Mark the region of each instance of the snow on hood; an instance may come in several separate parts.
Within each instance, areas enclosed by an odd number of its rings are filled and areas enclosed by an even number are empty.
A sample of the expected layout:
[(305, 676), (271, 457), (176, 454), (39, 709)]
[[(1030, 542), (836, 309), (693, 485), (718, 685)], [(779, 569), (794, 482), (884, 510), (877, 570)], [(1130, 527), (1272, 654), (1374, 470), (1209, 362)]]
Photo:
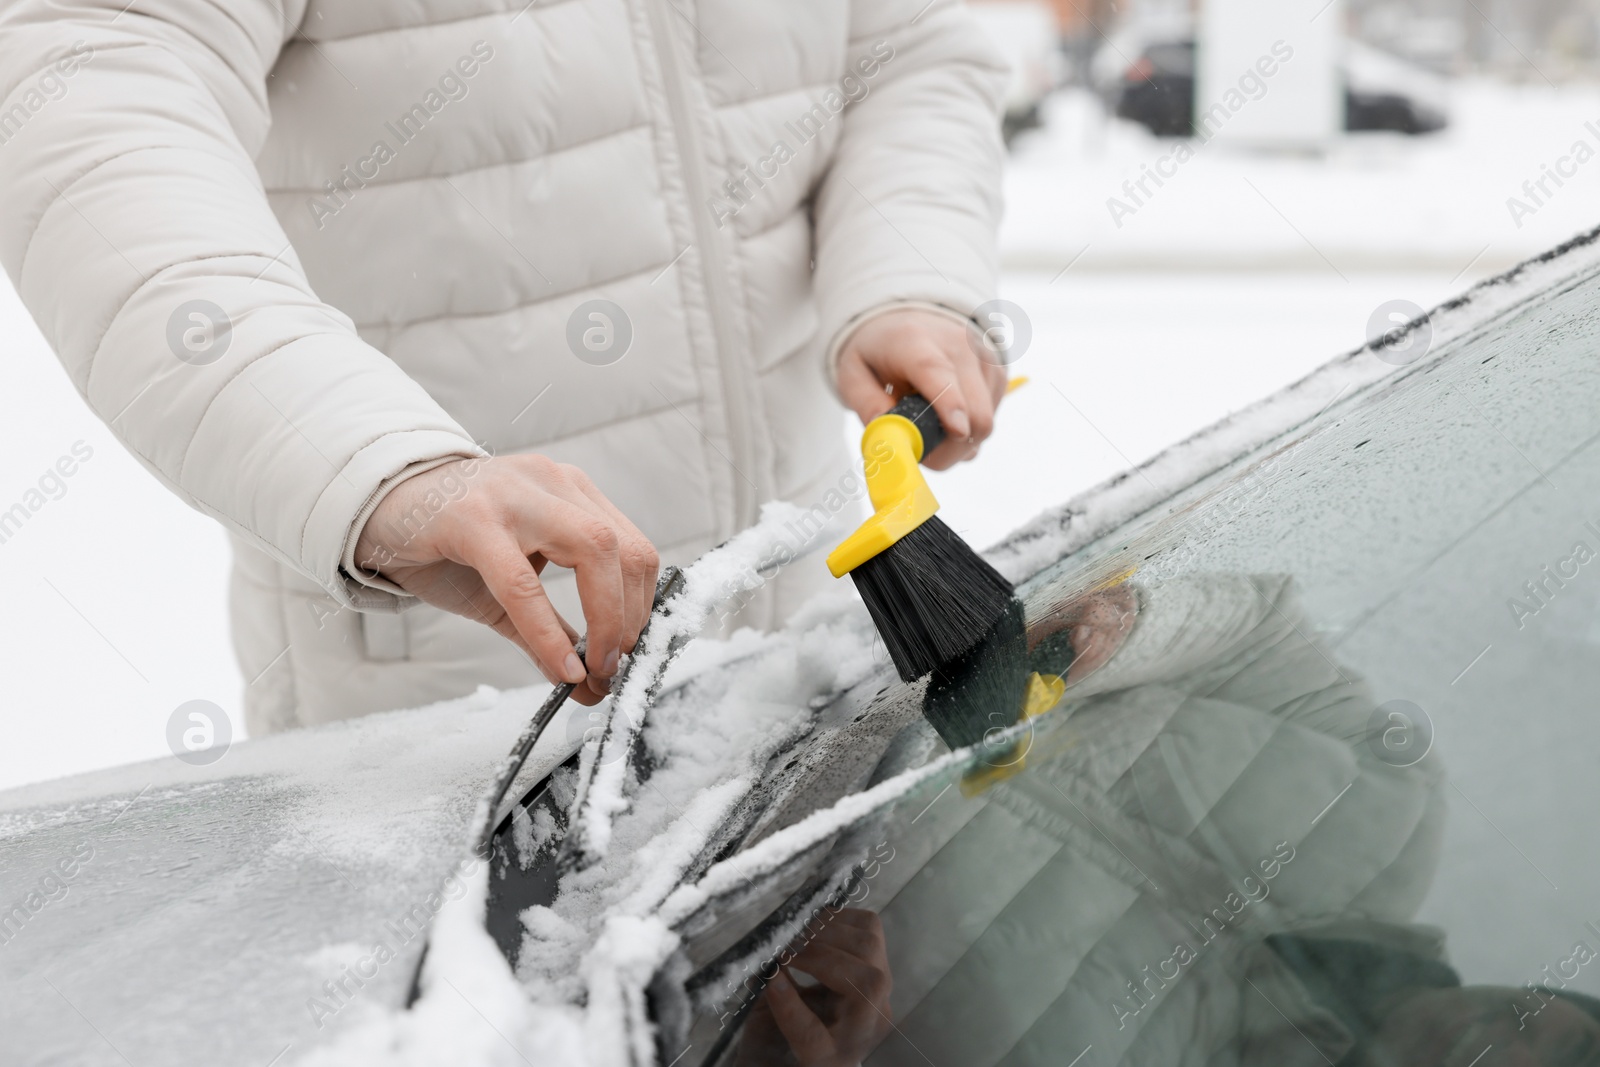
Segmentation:
[[(211, 766), (195, 767), (171, 757), (0, 793), (0, 913), (22, 904), (25, 915), (0, 931), (0, 1028), (8, 1048), (27, 1051), (29, 1062), (122, 1063), (85, 1020), (110, 1036), (121, 1053), (137, 1064), (188, 1063), (204, 1052), (212, 1062), (286, 1062), (377, 1006), (403, 1003), (433, 914), (466, 896), (470, 884), (455, 870), (465, 826), (494, 767), (543, 694), (543, 688), (501, 694), (485, 687), (472, 696), (422, 709), (382, 714), (236, 744)], [(532, 757), (530, 771), (547, 771), (566, 757), (564, 721)], [(45, 895), (30, 896), (49, 877)]]

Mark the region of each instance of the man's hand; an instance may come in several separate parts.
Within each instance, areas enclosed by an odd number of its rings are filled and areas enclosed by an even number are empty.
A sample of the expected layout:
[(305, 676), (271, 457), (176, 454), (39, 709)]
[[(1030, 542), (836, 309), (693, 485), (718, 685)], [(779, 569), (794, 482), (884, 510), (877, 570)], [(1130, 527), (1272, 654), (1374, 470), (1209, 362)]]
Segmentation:
[(939, 471), (974, 456), (993, 428), (995, 410), (1006, 389), (1007, 374), (998, 361), (979, 355), (984, 349), (975, 328), (944, 315), (919, 309), (896, 309), (869, 318), (850, 334), (839, 354), (838, 387), (843, 401), (866, 423), (891, 409), (899, 396), (915, 391), (931, 401), (949, 438), (924, 461), (928, 467)]
[[(876, 913), (847, 907), (834, 914), (827, 924), (792, 957), (791, 966), (815, 978), (818, 984), (803, 990), (796, 985), (785, 968), (780, 967), (753, 1010), (741, 1040), (738, 1061), (740, 1067), (795, 1062), (804, 1067), (857, 1067), (892, 1029), (890, 998), (892, 984), (883, 929)], [(784, 1052), (792, 1052), (794, 1059), (790, 1062)]]
[(1045, 638), (1062, 630), (1067, 630), (1074, 655), (1065, 679), (1068, 685), (1075, 685), (1106, 663), (1122, 646), (1132, 629), (1139, 611), (1138, 597), (1131, 586), (1124, 581), (1112, 586), (1092, 591), (1050, 612), (1029, 634), (1030, 651)]
[[(355, 551), (356, 564), (368, 573), (376, 572), (430, 604), (482, 622), (521, 647), (550, 682), (580, 683), (573, 698), (592, 705), (607, 693), (621, 653), (632, 651), (651, 610), (659, 560), (653, 545), (598, 490), (582, 470), (535, 455), (454, 461), (404, 480), (390, 491), (362, 528)], [(574, 650), (575, 631), (554, 609), (538, 577), (548, 562), (574, 570), (587, 628), (587, 669)]]

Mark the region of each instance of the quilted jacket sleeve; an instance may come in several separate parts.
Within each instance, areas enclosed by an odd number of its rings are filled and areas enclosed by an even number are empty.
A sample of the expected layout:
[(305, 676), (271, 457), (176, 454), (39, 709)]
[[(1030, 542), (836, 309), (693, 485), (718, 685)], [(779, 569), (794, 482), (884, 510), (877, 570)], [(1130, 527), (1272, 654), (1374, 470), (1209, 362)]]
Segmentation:
[(275, 58), (304, 12), (303, 0), (78, 0), (69, 6), (45, 0), (17, 0), (0, 14), (0, 245), (0, 260), (82, 396), (134, 455), (183, 498), (283, 562), (310, 576), (346, 606), (393, 609), (395, 594), (354, 581), (340, 567), (345, 544), (387, 483), (415, 464), (482, 453), (468, 435), (392, 361), (359, 339), (349, 318), (316, 298), (267, 202), (252, 161), (268, 130), (266, 87)]
[(1007, 66), (960, 0), (854, 0), (848, 68), (870, 87), (868, 94), (845, 111), (840, 145), (816, 196), (816, 290), (830, 361), (849, 329), (868, 313), (895, 303), (935, 303), (965, 316), (995, 295), (1003, 154), (1000, 121)]

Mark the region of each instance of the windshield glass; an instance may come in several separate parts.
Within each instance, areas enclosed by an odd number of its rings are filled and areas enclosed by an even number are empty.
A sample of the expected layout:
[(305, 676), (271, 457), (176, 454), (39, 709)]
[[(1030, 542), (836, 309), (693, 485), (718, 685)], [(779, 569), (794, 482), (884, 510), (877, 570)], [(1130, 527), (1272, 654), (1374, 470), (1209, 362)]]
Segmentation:
[(1497, 322), (1081, 550), (1021, 586), (1022, 616), (951, 677), (848, 694), (768, 770), (762, 807), (731, 835), (722, 866), (748, 865), (683, 926), (678, 980), (657, 982), (666, 1062), (795, 1063), (795, 1032), (778, 1018), (795, 1003), (768, 986), (781, 973), (826, 1032), (855, 1032), (866, 1064), (1392, 1064), (1445, 1066), (1600, 1063), (1599, 862), (1570, 818), (1600, 800), (1592, 765), (1600, 724), (1592, 709), (1600, 628), (1600, 374), (1593, 363), (1595, 283), (1586, 279)]

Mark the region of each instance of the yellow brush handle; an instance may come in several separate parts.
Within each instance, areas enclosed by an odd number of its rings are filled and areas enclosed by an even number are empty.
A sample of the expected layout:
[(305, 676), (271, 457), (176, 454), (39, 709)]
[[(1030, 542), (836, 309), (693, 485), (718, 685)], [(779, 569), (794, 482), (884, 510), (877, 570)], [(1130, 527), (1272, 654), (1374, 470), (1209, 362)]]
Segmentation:
[(831, 573), (838, 579), (888, 548), (930, 518), (940, 507), (925, 480), (918, 464), (924, 453), (923, 434), (911, 419), (893, 412), (874, 419), (863, 433), (862, 448), (868, 492), (875, 513), (829, 555), (827, 562)]
[[(939, 507), (918, 466), (925, 453), (935, 450), (947, 437), (929, 401), (914, 393), (903, 396), (891, 411), (871, 421), (863, 433), (862, 448), (867, 486), (875, 513), (828, 556), (828, 565), (835, 578), (841, 577), (894, 544), (935, 514)], [(1028, 379), (1020, 376), (1008, 382), (1007, 394), (1027, 383)]]

